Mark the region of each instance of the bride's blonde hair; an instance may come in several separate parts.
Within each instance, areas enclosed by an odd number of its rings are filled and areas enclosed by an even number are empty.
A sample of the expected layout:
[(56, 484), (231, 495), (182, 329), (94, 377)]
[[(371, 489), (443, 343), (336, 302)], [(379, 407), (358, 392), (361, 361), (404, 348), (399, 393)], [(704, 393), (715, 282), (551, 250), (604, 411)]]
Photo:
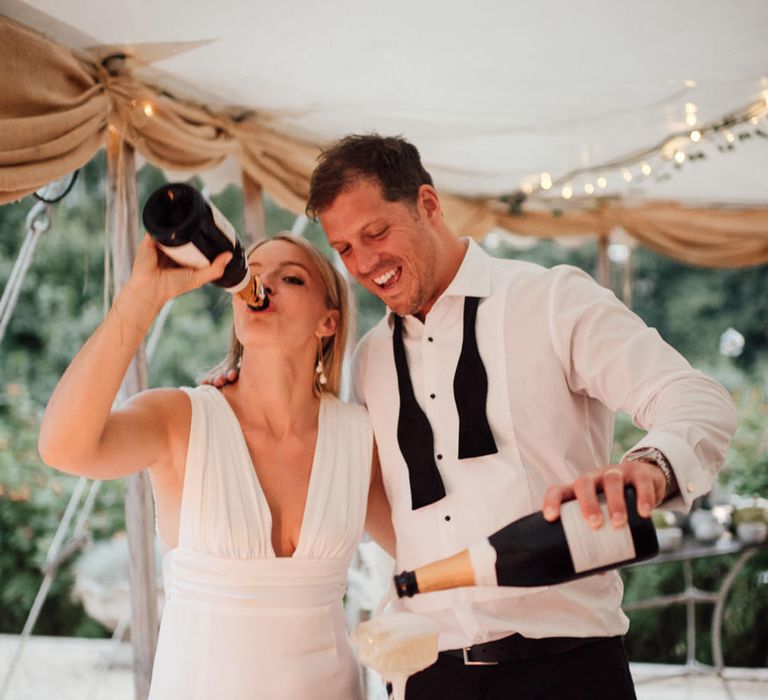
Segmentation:
[[(285, 241), (302, 249), (310, 258), (319, 272), (325, 291), (325, 305), (327, 309), (337, 311), (339, 316), (335, 334), (322, 339), (322, 361), (327, 381), (324, 385), (319, 383), (319, 375), (315, 373), (314, 388), (316, 396), (326, 392), (339, 396), (342, 367), (347, 339), (350, 306), (348, 288), (346, 281), (328, 258), (306, 240), (295, 236), (287, 232), (281, 232), (273, 237), (261, 240), (247, 250), (247, 258), (262, 245), (277, 240)], [(207, 373), (206, 378), (211, 380), (234, 369), (239, 369), (243, 354), (243, 346), (236, 336), (233, 325), (231, 346), (225, 358)]]

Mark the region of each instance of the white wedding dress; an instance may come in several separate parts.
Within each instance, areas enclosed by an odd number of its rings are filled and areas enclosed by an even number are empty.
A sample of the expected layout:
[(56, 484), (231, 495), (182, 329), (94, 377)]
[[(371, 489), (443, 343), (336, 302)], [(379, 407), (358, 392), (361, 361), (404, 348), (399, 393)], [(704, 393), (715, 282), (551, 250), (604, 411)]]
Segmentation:
[(166, 596), (149, 700), (357, 700), (362, 697), (359, 668), (350, 646), (342, 605), (348, 567), (363, 530), (371, 465), (372, 433), (365, 409), (326, 395), (321, 401), (317, 439), (299, 541), (293, 557), (276, 557), (271, 540), (271, 514), (234, 412), (216, 388), (204, 386), (186, 390), (193, 408), (180, 519), (178, 547), (166, 553), (163, 563)]

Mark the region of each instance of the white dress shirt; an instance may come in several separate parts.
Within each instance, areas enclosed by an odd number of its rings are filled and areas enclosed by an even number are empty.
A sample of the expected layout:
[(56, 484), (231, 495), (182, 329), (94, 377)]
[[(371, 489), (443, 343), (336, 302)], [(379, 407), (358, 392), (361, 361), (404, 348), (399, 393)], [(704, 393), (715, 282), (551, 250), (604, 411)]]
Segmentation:
[[(391, 310), (359, 343), (355, 357), (354, 383), (356, 398), (367, 406), (373, 425), (397, 539), (397, 570), (410, 569), (453, 554), (485, 538), (508, 523), (540, 509), (549, 485), (570, 483), (583, 472), (610, 463), (615, 411), (625, 411), (647, 434), (633, 449), (648, 445), (660, 449), (669, 461), (681, 490), (670, 506), (686, 510), (694, 499), (708, 492), (723, 459), (736, 424), (733, 402), (722, 386), (693, 368), (652, 329), (583, 271), (566, 265), (548, 269), (531, 263), (491, 258), (470, 239), (465, 257), (454, 279), (422, 322), (410, 315), (404, 319), (403, 338), (415, 395), (433, 427), (435, 458), (448, 494), (436, 503), (412, 511), (408, 471), (396, 440), (399, 402), (393, 353)], [(440, 649), (452, 649), (503, 637), (516, 632), (532, 638), (555, 636), (609, 636), (625, 634), (629, 622), (620, 607), (623, 591), (621, 578), (615, 570), (558, 586), (536, 588), (474, 587), (426, 593), (400, 602), (407, 610), (430, 615), (441, 624)], [(464, 296), (481, 297), (476, 324), (478, 347), (489, 378), (487, 413), (499, 453), (477, 458), (458, 460), (458, 416), (453, 394), (453, 381), (462, 341)]]

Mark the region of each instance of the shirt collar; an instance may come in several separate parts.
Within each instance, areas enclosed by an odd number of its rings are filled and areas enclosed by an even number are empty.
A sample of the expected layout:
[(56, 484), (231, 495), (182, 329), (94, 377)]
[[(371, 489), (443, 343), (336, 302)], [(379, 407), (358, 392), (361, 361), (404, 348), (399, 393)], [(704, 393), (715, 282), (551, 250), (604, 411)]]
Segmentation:
[[(466, 252), (457, 273), (442, 294), (436, 301), (435, 306), (442, 299), (446, 297), (476, 297), (485, 298), (491, 294), (491, 258), (472, 238), (461, 238), (468, 243)], [(394, 312), (387, 306), (386, 316), (388, 325), (392, 329)]]

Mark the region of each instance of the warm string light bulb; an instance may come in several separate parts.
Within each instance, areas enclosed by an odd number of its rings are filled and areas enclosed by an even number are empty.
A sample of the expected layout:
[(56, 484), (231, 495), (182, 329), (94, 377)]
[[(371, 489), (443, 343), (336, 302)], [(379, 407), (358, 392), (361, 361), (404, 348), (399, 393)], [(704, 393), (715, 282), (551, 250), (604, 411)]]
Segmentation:
[[(689, 159), (693, 160), (706, 157), (702, 152), (692, 152), (690, 156), (686, 153), (685, 135), (691, 143), (697, 144), (720, 133), (726, 143), (717, 146), (719, 151), (733, 150), (733, 143), (749, 137), (750, 133), (736, 135), (725, 127), (749, 124), (758, 128), (763, 120), (768, 118), (768, 90), (764, 90), (760, 101), (754, 103), (746, 110), (739, 114), (732, 114), (717, 123), (699, 125), (698, 106), (692, 102), (686, 102), (684, 106), (686, 123), (691, 129), (671, 135), (661, 144), (659, 155), (664, 161), (673, 161), (677, 168)], [(538, 189), (546, 191), (551, 190), (555, 184), (555, 180), (549, 172), (542, 172), (538, 177), (538, 183), (531, 179), (521, 185), (520, 191), (527, 196), (533, 194)], [(633, 161), (631, 165), (636, 166), (640, 172), (633, 173), (630, 167), (620, 167), (618, 163), (612, 167), (619, 166), (622, 180), (630, 184), (635, 178), (648, 177), (654, 172), (654, 168), (646, 161), (637, 162)], [(593, 181), (578, 186), (587, 196), (607, 189), (608, 181), (606, 175), (600, 175)], [(567, 201), (575, 196), (574, 184), (569, 182), (561, 186), (560, 196)], [(150, 117), (153, 113), (152, 106), (146, 102), (144, 112)], [(663, 173), (655, 179), (660, 180), (671, 178), (669, 173)], [(696, 81), (685, 80), (686, 87), (696, 87)], [(758, 129), (755, 133), (764, 138), (764, 132)], [(590, 169), (584, 169), (583, 173), (595, 172)]]
[(152, 117), (154, 114), (154, 109), (153, 105), (149, 102), (145, 102), (143, 105), (142, 109), (144, 113), (147, 117)]

